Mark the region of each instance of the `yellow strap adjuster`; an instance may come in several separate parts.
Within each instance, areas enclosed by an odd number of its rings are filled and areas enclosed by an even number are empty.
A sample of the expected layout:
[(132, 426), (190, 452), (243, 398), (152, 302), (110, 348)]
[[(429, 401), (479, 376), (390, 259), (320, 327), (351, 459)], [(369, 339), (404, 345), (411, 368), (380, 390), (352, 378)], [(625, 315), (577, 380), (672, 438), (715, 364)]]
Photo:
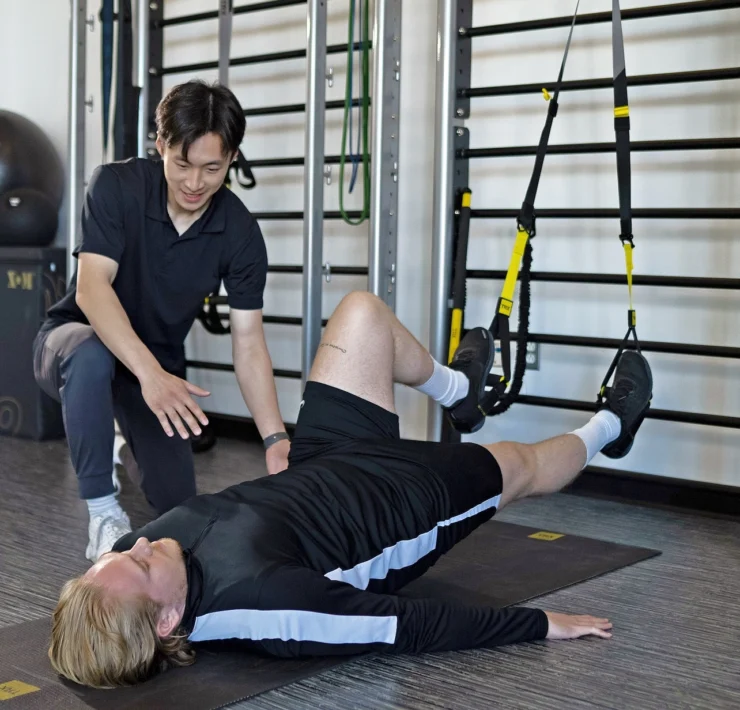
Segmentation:
[(615, 118), (622, 118), (629, 117), (629, 106), (622, 106), (620, 107), (615, 107), (614, 112)]
[(463, 317), (463, 311), (459, 308), (454, 308), (452, 312), (450, 339), (448, 357), (448, 364), (451, 362), (459, 345), (461, 337)]
[[(501, 295), (502, 301), (514, 302), (514, 293), (520, 267), (529, 236), (528, 231), (519, 228), (510, 262)], [(509, 315), (511, 311), (509, 307), (509, 312), (503, 315)]]
[(623, 242), (625, 253), (626, 266), (629, 295), (630, 311), (633, 311), (633, 295), (632, 290), (633, 280), (632, 276), (633, 268), (633, 246), (628, 242)]
[(550, 101), (551, 99), (551, 95), (547, 89), (543, 87), (542, 90), (543, 95), (545, 101)]
[(472, 193), (469, 191), (467, 191), (462, 193), (462, 197), (461, 206), (465, 208), (469, 208), (471, 205), (471, 199)]
[(500, 314), (509, 317), (513, 309), (513, 301), (509, 299), (501, 298), (500, 302), (499, 311)]

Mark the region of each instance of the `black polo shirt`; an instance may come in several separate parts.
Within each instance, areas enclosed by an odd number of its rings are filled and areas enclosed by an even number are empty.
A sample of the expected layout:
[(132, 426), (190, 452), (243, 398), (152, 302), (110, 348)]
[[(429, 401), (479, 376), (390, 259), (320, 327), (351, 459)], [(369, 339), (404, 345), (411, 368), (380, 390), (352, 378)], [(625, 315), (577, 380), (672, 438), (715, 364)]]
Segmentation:
[[(162, 163), (139, 158), (100, 166), (93, 174), (86, 195), (82, 217), (82, 240), (74, 255), (84, 252), (99, 254), (113, 259), (119, 265), (113, 288), (130, 320), (134, 330), (165, 370), (177, 373), (184, 372), (184, 341), (206, 297), (218, 290), (223, 279), (231, 309), (262, 309), (267, 267), (266, 249), (259, 226), (241, 200), (226, 187), (222, 187), (213, 197), (205, 213), (180, 236), (172, 223), (167, 210), (167, 188)], [(45, 329), (70, 321), (89, 323), (75, 301), (76, 273), (65, 297), (49, 310)]]

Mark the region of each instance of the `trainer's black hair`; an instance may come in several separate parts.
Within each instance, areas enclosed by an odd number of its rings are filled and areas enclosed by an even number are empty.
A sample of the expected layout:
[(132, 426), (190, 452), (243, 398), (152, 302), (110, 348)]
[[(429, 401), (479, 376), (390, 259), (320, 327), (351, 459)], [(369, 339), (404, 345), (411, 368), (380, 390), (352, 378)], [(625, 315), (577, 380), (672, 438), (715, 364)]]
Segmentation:
[(208, 133), (215, 133), (221, 137), (224, 155), (233, 155), (239, 148), (245, 134), (246, 122), (243, 110), (236, 96), (226, 87), (217, 83), (212, 85), (200, 80), (192, 80), (173, 87), (161, 101), (156, 109), (156, 123), (158, 135), (169, 149), (180, 144), (183, 157), (187, 160), (189, 148), (193, 142)]

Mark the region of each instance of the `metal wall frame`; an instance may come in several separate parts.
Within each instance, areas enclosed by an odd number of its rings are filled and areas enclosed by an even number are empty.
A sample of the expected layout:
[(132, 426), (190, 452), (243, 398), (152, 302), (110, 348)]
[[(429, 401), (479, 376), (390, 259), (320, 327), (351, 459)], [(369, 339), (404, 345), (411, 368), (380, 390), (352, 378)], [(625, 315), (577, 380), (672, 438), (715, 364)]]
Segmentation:
[(87, 0), (71, 0), (70, 7), (71, 12), (70, 17), (69, 40), (70, 50), (68, 88), (69, 92), (68, 127), (68, 180), (67, 203), (67, 278), (71, 279), (75, 271), (75, 260), (73, 255), (80, 226), (85, 180), (85, 128), (86, 90)]
[[(231, 58), (230, 67), (307, 57), (307, 82), (306, 103), (245, 109), (245, 117), (306, 112), (305, 157), (272, 158), (250, 161), (252, 167), (304, 166), (304, 211), (253, 212), (257, 220), (302, 220), (304, 225), (303, 267), (271, 265), (269, 272), (303, 274), (302, 303), (304, 316), (299, 319), (277, 316), (265, 316), (265, 322), (301, 325), (301, 372), (275, 371), (276, 376), (306, 379), (321, 337), (322, 319), (322, 280), (334, 274), (368, 275), (368, 289), (395, 309), (398, 156), (400, 89), (401, 0), (376, 0), (373, 21), (373, 95), (384, 99), (373, 106), (370, 232), (367, 268), (332, 266), (323, 262), (323, 221), (341, 219), (340, 212), (324, 210), (324, 167), (339, 163), (339, 156), (324, 156), (325, 110), (343, 109), (344, 101), (325, 101), (327, 55), (343, 53), (348, 47), (344, 44), (326, 46), (326, 0), (271, 0), (233, 8), (234, 15), (307, 4), (307, 47), (265, 54)], [(154, 112), (162, 95), (162, 76), (217, 68), (218, 61), (163, 67), (163, 32), (165, 27), (218, 18), (217, 11), (164, 19), (160, 3), (151, 3), (149, 22), (141, 25), (150, 35), (148, 140), (155, 139)], [(229, 365), (190, 361), (187, 366), (205, 369), (234, 369)], [(210, 301), (222, 305), (226, 299), (216, 298)], [(353, 219), (360, 213), (350, 212)]]
[[(479, 97), (504, 96), (540, 92), (548, 82), (505, 86), (470, 87), (471, 38), (569, 26), (573, 16), (550, 18), (481, 27), (472, 27), (472, 0), (439, 1), (435, 178), (435, 199), (430, 348), (435, 358), (445, 362), (448, 346), (450, 273), (452, 265), (454, 200), (457, 187), (453, 174), (466, 179), (469, 160), (534, 155), (537, 146), (469, 149), (468, 145), (460, 145), (460, 136), (467, 138), (467, 129), (458, 124), (469, 115), (471, 101)], [(622, 11), (622, 20), (630, 20), (740, 8), (739, 0), (705, 0), (631, 9)], [(632, 76), (628, 80), (629, 86), (641, 86), (740, 79), (740, 66), (718, 69)], [(655, 276), (634, 276), (635, 286), (740, 290), (740, 279)], [(634, 151), (656, 151), (740, 149), (740, 138), (725, 138), (659, 141), (636, 141), (631, 144)], [(635, 219), (740, 219), (740, 208), (633, 209)], [(641, 342), (645, 351), (740, 359), (740, 348), (665, 342)], [(740, 429), (740, 418), (700, 413), (650, 409), (647, 418)], [(530, 341), (564, 346), (615, 349), (620, 341), (615, 339), (530, 333)], [(625, 284), (625, 276), (615, 274), (534, 272), (531, 279), (552, 282)], [(619, 209), (563, 209), (536, 210), (540, 219), (560, 218), (618, 219)], [(593, 411), (594, 403), (534, 396), (518, 396), (517, 403), (571, 410)], [(615, 152), (614, 143), (550, 145), (548, 154), (577, 154)], [(563, 82), (562, 91), (579, 91), (612, 88), (611, 77)], [(472, 209), (472, 219), (516, 219), (519, 209)], [(442, 416), (439, 406), (429, 406), (428, 439), (437, 441), (442, 434)], [(502, 279), (506, 275), (503, 270), (466, 269), (467, 279)], [(579, 15), (575, 24), (581, 25), (611, 22), (611, 12)]]

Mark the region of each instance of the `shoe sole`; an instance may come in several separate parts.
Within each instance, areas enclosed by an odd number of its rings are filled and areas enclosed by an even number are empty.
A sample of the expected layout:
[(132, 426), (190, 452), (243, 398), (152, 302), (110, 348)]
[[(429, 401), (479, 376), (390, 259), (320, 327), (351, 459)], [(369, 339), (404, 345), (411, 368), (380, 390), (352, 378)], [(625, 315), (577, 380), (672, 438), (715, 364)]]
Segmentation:
[[(484, 328), (480, 328), (486, 335), (489, 346), (489, 355), (486, 362), (485, 371), (478, 388), (477, 399), (479, 404), (486, 392), (485, 388), (487, 382), (487, 378), (490, 373), (495, 357), (495, 342), (490, 331)], [(447, 417), (455, 430), (463, 434), (470, 434), (475, 433), (481, 429), (484, 425), (487, 417), (483, 415), (482, 419), (470, 428), (461, 429), (456, 426), (456, 423), (452, 416)]]
[[(480, 403), (486, 392), (486, 386), (489, 373), (490, 374), (495, 358), (495, 341), (490, 331), (486, 329), (485, 331), (489, 345), (489, 356), (486, 362), (485, 370), (478, 389), (478, 403), (480, 408)], [(487, 415), (484, 412), (482, 420), (471, 429), (470, 433), (475, 433), (483, 427), (487, 419)]]
[(644, 372), (649, 383), (650, 392), (648, 401), (641, 414), (635, 421), (627, 435), (626, 444), (626, 448), (619, 447), (619, 448), (614, 447), (610, 452), (609, 450), (619, 439), (606, 447), (601, 453), (611, 459), (617, 459), (625, 457), (630, 451), (634, 443), (635, 436), (642, 424), (651, 405), (653, 386), (653, 381), (651, 369), (646, 359), (642, 354), (635, 351), (627, 351), (621, 356), (636, 357), (644, 368)]

